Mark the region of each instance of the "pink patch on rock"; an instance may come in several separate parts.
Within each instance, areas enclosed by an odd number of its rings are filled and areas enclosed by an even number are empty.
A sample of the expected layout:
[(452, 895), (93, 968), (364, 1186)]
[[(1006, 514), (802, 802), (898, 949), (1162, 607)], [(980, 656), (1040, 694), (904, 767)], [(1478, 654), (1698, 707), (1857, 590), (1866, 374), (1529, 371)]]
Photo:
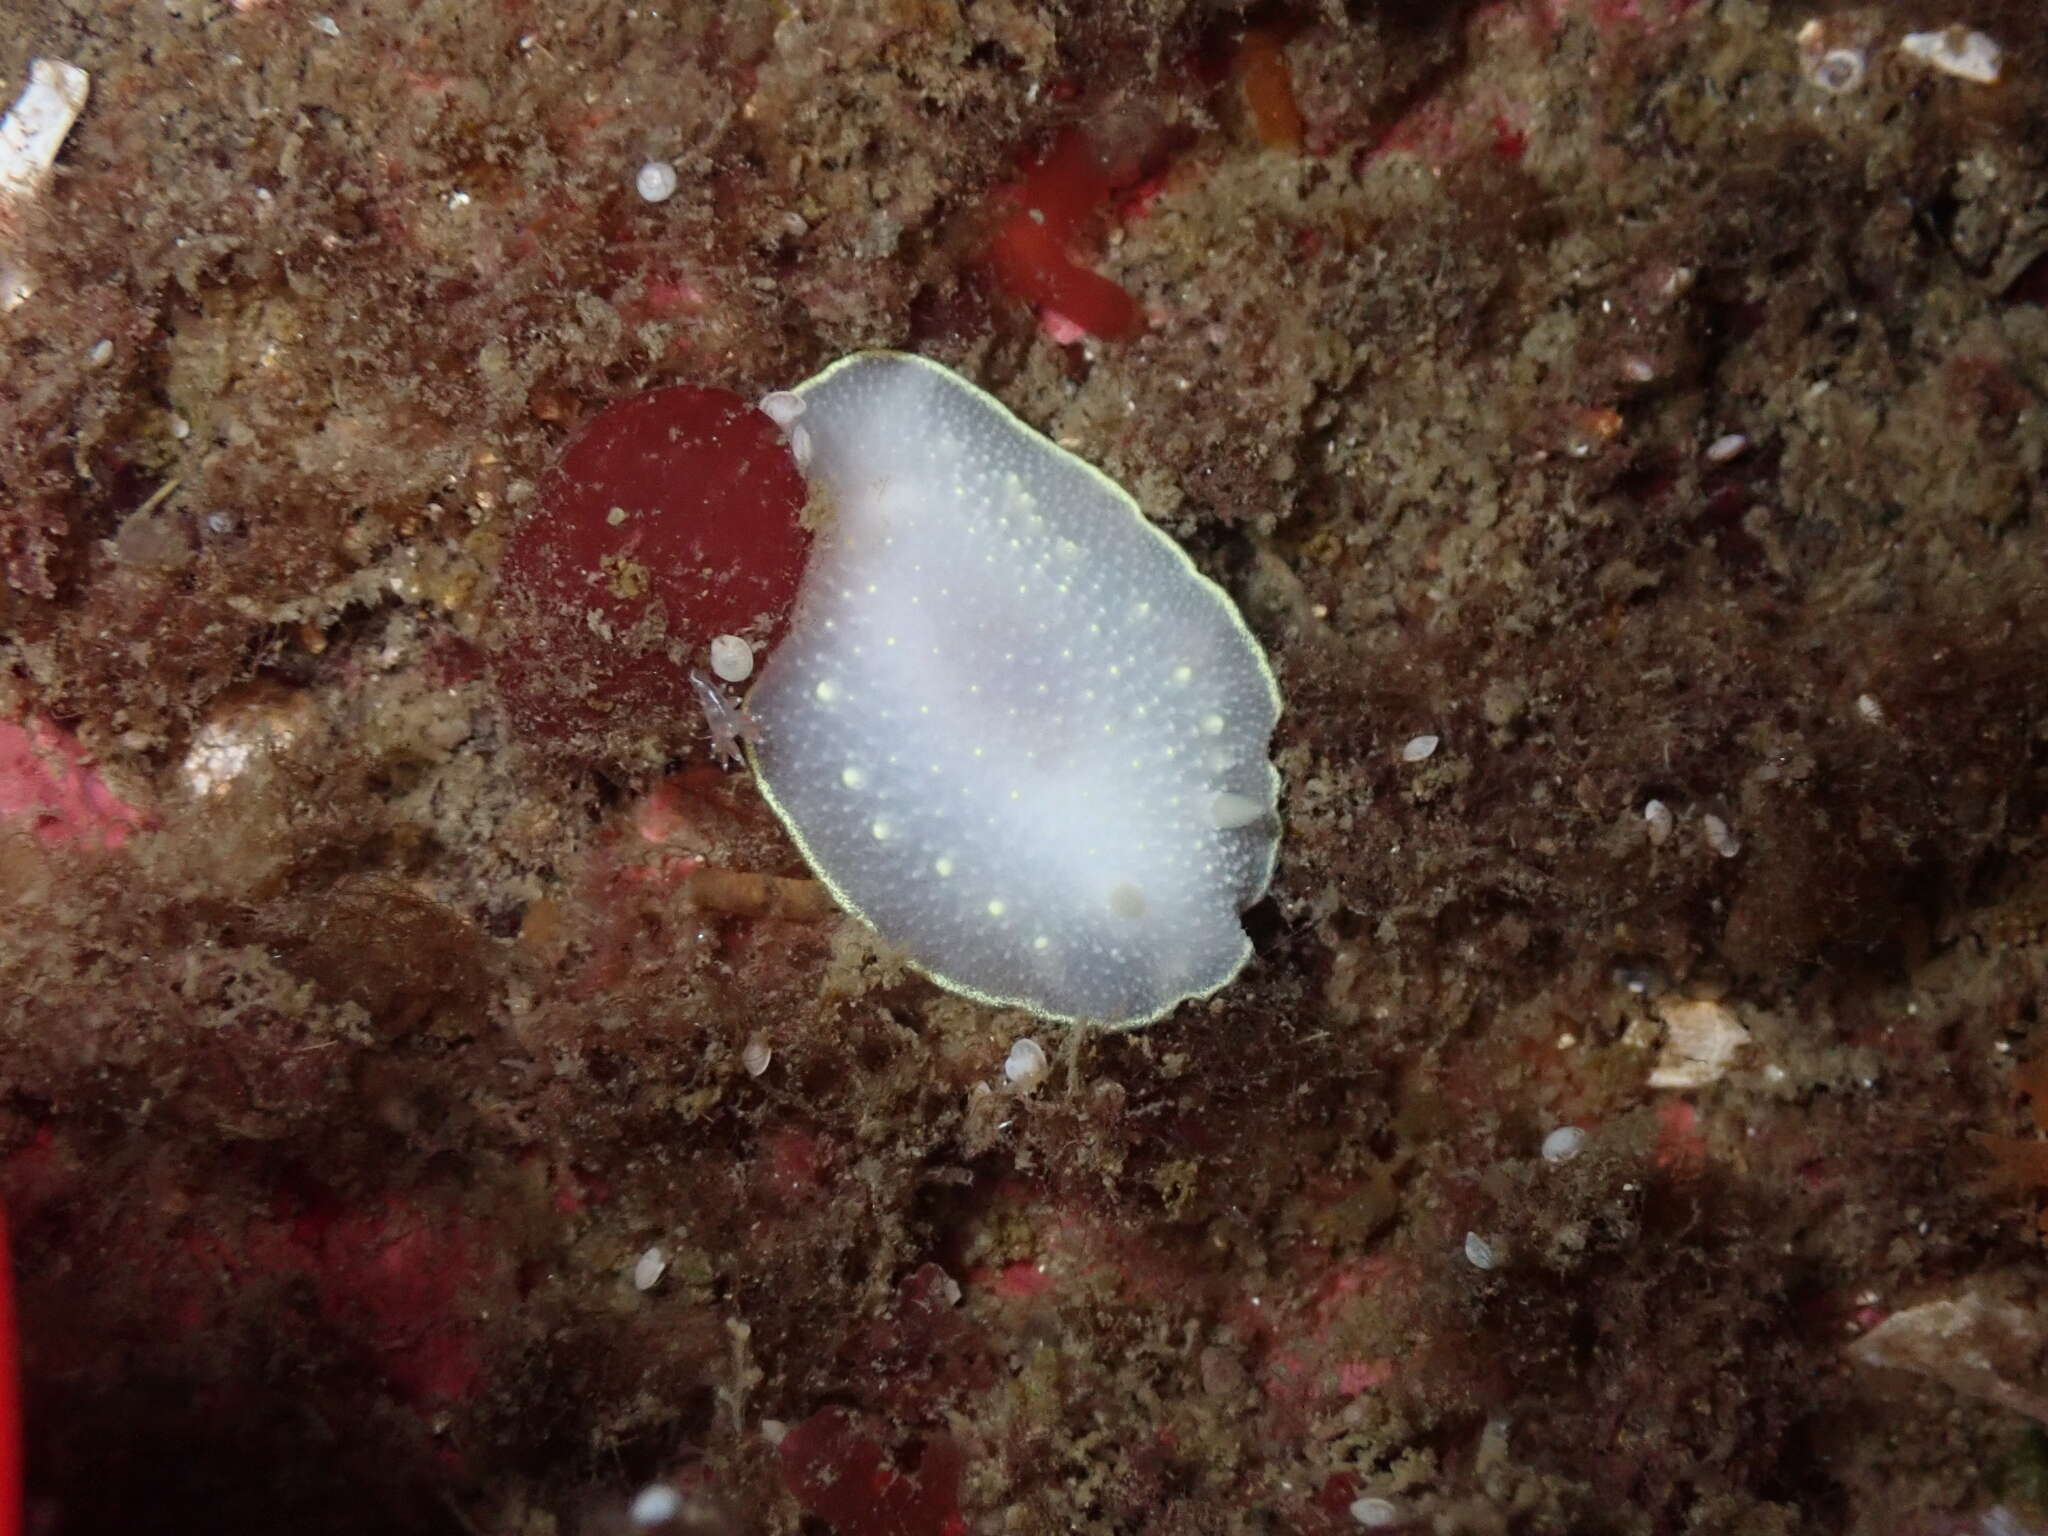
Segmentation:
[(1039, 1264), (1033, 1261), (1019, 1261), (1006, 1266), (995, 1276), (991, 1287), (996, 1293), (1009, 1299), (1028, 1300), (1047, 1294), (1054, 1288), (1054, 1281)]
[(557, 1211), (565, 1215), (577, 1215), (590, 1208), (608, 1203), (611, 1195), (610, 1187), (600, 1179), (572, 1166), (564, 1165), (556, 1171), (554, 1202)]
[(476, 1278), (477, 1256), (466, 1234), (459, 1228), (398, 1200), (382, 1212), (341, 1214), (323, 1233), (317, 1252), (315, 1279), (321, 1313), (331, 1321), (360, 1328), (386, 1378), (402, 1397), (417, 1402), (456, 1401), (467, 1395), (481, 1373), (470, 1326), (456, 1302)]
[(1659, 1105), (1657, 1110), (1658, 1136), (1654, 1158), (1657, 1167), (1666, 1171), (1683, 1172), (1694, 1170), (1705, 1163), (1707, 1147), (1697, 1108), (1684, 1100), (1670, 1100)]
[(1395, 1373), (1392, 1362), (1384, 1360), (1343, 1362), (1338, 1368), (1337, 1381), (1339, 1392), (1346, 1396), (1355, 1396), (1380, 1387), (1392, 1379)]
[(819, 1137), (803, 1130), (786, 1128), (772, 1131), (763, 1138), (755, 1168), (759, 1191), (773, 1204), (786, 1210), (810, 1204), (825, 1192), (827, 1177), (834, 1161), (831, 1150)]
[(1065, 346), (1077, 343), (1085, 339), (1089, 334), (1086, 328), (1050, 307), (1040, 309), (1039, 316), (1040, 327), (1047, 337), (1057, 345)]
[(39, 718), (24, 722), (0, 721), (0, 822), (30, 825), (45, 845), (89, 842), (110, 849), (120, 848), (133, 833), (148, 827), (148, 816), (116, 795), (97, 773), (83, 747), (70, 734)]

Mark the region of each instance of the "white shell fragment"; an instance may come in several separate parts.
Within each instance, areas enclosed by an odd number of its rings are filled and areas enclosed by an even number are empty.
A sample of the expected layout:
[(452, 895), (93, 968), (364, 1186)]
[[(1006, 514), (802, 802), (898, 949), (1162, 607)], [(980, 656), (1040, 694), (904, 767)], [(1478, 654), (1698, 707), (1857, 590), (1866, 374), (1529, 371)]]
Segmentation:
[(644, 201), (657, 204), (665, 201), (677, 191), (678, 179), (674, 165), (664, 161), (648, 161), (641, 166), (635, 175), (635, 190)]
[(202, 797), (221, 794), (267, 755), (286, 751), (314, 724), (312, 711), (305, 706), (254, 701), (217, 710), (195, 733), (180, 767), (180, 775), (191, 794)]
[(14, 208), (35, 199), (47, 181), (63, 142), (87, 101), (90, 79), (85, 71), (63, 61), (38, 58), (31, 62), (28, 83), (0, 123), (0, 314), (18, 308), (33, 292), (33, 282), (26, 270), (15, 262), (8, 250)]
[(728, 634), (714, 637), (709, 644), (709, 659), (712, 670), (721, 679), (730, 682), (740, 682), (748, 678), (754, 670), (754, 656), (751, 646), (741, 637)]
[(1988, 35), (1961, 25), (1953, 25), (1940, 30), (1910, 33), (1899, 44), (1901, 51), (1947, 74), (1979, 84), (1993, 84), (1999, 80), (2002, 70), (2003, 48)]
[(843, 360), (798, 388), (813, 449), (810, 484), (832, 519), (813, 552), (789, 634), (765, 665), (748, 703), (761, 731), (754, 762), (766, 796), (832, 894), (942, 985), (985, 1002), (1025, 1008), (1045, 1018), (1137, 1026), (1230, 982), (1251, 952), (1237, 913), (1264, 894), (1276, 860), (1278, 774), (1266, 755), (1282, 701), (1262, 651), (1228, 597), (1107, 477), (1020, 422), (997, 401), (937, 364), (906, 354), (864, 353)]
[(1704, 837), (1712, 851), (1722, 858), (1734, 858), (1741, 852), (1740, 840), (1724, 819), (1717, 815), (1707, 814), (1702, 819), (1702, 829)]
[(1375, 1497), (1362, 1497), (1353, 1501), (1348, 1508), (1349, 1515), (1358, 1526), (1368, 1529), (1383, 1529), (1396, 1523), (1399, 1517), (1397, 1507), (1387, 1499)]
[(632, 1526), (643, 1528), (664, 1525), (674, 1520), (682, 1512), (682, 1500), (676, 1489), (666, 1484), (654, 1483), (641, 1490), (632, 1501), (627, 1515)]
[(1464, 1239), (1463, 1252), (1466, 1259), (1473, 1267), (1483, 1271), (1489, 1271), (1496, 1267), (1497, 1257), (1493, 1245), (1476, 1233), (1468, 1231)]
[(1653, 845), (1660, 846), (1667, 841), (1675, 825), (1675, 815), (1664, 802), (1658, 799), (1652, 799), (1645, 804), (1642, 812), (1649, 838)]
[(661, 1279), (667, 1268), (666, 1256), (658, 1245), (644, 1251), (636, 1261), (633, 1272), (633, 1283), (636, 1290), (643, 1292), (651, 1290)]
[(1004, 1070), (1006, 1079), (1021, 1091), (1030, 1092), (1042, 1083), (1049, 1069), (1048, 1058), (1043, 1048), (1034, 1039), (1023, 1037), (1014, 1042), (1005, 1061)]
[(83, 108), (89, 93), (89, 77), (85, 71), (63, 61), (37, 58), (30, 65), (29, 82), (0, 123), (0, 200), (34, 197), (46, 181), (63, 142)]
[(1670, 999), (1658, 1004), (1658, 1012), (1666, 1027), (1666, 1036), (1657, 1062), (1649, 1077), (1648, 1086), (1659, 1089), (1691, 1090), (1705, 1087), (1721, 1079), (1752, 1036), (1725, 1005), (1711, 1000)]
[(1568, 1162), (1578, 1156), (1583, 1149), (1586, 1141), (1586, 1132), (1581, 1128), (1572, 1124), (1555, 1128), (1547, 1134), (1542, 1143), (1540, 1151), (1544, 1161), (1553, 1164)]
[(757, 1034), (750, 1037), (742, 1049), (742, 1066), (749, 1076), (758, 1078), (765, 1074), (772, 1062), (773, 1054), (772, 1048), (763, 1036)]
[(1411, 738), (1403, 744), (1400, 754), (1403, 762), (1412, 764), (1427, 760), (1434, 754), (1440, 743), (1440, 736), (1433, 734), (1424, 734)]

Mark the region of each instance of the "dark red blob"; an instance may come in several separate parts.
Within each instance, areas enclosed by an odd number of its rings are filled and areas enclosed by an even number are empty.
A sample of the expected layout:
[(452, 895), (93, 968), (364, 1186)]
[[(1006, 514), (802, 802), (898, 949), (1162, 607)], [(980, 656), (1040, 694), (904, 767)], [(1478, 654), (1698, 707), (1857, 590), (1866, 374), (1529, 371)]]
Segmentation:
[(811, 538), (801, 522), (806, 486), (776, 424), (747, 401), (726, 390), (683, 385), (656, 389), (606, 407), (581, 430), (540, 484), (539, 504), (513, 536), (502, 567), (506, 627), (495, 670), (516, 723), (531, 740), (602, 756), (657, 755), (702, 730), (686, 675), (714, 636), (732, 633), (766, 645), (779, 636), (794, 599)]

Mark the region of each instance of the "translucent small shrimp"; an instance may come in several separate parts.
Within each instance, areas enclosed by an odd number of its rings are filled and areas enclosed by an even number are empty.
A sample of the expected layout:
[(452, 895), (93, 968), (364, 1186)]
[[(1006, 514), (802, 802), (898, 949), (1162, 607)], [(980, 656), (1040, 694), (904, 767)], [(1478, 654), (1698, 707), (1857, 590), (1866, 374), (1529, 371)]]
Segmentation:
[(758, 741), (758, 726), (743, 706), (732, 703), (716, 685), (693, 668), (687, 675), (704, 715), (714, 755), (724, 762), (735, 763), (742, 758), (741, 743)]

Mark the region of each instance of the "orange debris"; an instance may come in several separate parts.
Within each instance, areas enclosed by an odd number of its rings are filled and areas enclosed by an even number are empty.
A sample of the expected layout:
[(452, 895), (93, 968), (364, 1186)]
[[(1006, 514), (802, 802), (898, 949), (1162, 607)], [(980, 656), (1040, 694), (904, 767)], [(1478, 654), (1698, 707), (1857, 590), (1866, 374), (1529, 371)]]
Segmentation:
[(1292, 89), (1290, 72), (1280, 38), (1268, 29), (1253, 29), (1242, 38), (1233, 63), (1257, 135), (1264, 147), (1298, 153), (1303, 145), (1304, 123)]

